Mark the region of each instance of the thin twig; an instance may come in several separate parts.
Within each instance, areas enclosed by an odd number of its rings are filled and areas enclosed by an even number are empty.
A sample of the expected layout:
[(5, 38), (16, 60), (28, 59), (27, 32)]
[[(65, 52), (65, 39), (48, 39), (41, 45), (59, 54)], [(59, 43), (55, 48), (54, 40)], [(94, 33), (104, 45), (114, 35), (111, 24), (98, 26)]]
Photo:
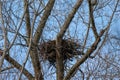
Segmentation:
[(1, 73), (1, 68), (4, 60), (7, 49), (7, 34), (4, 24), (4, 22), (2, 14), (2, 4), (3, 4), (1, 0), (0, 3), (0, 24), (2, 27), (4, 40), (4, 49), (1, 60), (0, 61), (0, 71)]
[(1, 70), (1, 72), (14, 68), (14, 66), (11, 66), (7, 67)]
[(89, 11), (90, 21), (92, 25), (92, 29), (95, 37), (95, 39), (97, 39), (98, 35), (95, 23), (93, 12), (93, 5), (91, 4), (91, 0), (88, 0), (89, 7)]
[(33, 33), (34, 24), (36, 19), (37, 14), (35, 14), (33, 19), (32, 28), (31, 26), (31, 30), (30, 34), (31, 32), (30, 37), (30, 41), (27, 54), (26, 58), (22, 66), (21, 72), (19, 76), (19, 79), (17, 80), (21, 80), (22, 73), (28, 59), (31, 47), (32, 43), (32, 39), (33, 35), (32, 33)]
[(25, 10), (22, 16), (19, 24), (18, 23), (18, 28), (14, 37), (12, 42), (9, 47), (8, 50), (12, 47), (16, 39), (20, 29), (25, 15), (26, 9), (27, 11), (27, 5), (25, 9)]
[[(101, 30), (100, 36), (103, 35), (104, 32), (105, 32), (105, 35), (104, 38), (100, 46), (98, 47), (97, 51), (95, 52), (94, 56), (91, 57), (94, 58), (99, 52), (101, 49), (105, 42), (108, 34), (108, 32), (110, 28), (111, 24), (114, 17), (115, 12), (117, 8), (117, 6), (119, 2), (119, 0), (117, 0), (113, 13), (112, 14), (109, 21), (107, 27), (105, 29)], [(105, 32), (106, 31), (106, 32)]]

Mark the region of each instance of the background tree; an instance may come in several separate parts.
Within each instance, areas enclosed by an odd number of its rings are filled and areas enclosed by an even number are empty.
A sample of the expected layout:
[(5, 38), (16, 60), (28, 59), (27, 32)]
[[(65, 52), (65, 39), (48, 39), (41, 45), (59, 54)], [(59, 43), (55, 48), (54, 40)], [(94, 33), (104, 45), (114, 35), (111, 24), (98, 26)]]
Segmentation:
[[(87, 80), (94, 79), (92, 80), (101, 79), (119, 79), (120, 77), (119, 72), (120, 74), (120, 57), (119, 59), (120, 46), (119, 42), (120, 40), (119, 36), (118, 36), (120, 29), (118, 26), (120, 25), (119, 21), (120, 21), (119, 17), (120, 7), (120, 1), (118, 0), (60, 0), (15, 0), (9, 1), (0, 1), (0, 45), (0, 78), (4, 80), (8, 79), (15, 80), (17, 79), (22, 80), (46, 80), (50, 79), (55, 80), (53, 79), (60, 80), (77, 80), (75, 79), (82, 80)], [(45, 47), (43, 54), (40, 45), (54, 47), (53, 53), (49, 54)], [(69, 45), (66, 48), (65, 45)], [(75, 48), (77, 52), (74, 51)], [(117, 31), (118, 33), (116, 33), (116, 29)]]

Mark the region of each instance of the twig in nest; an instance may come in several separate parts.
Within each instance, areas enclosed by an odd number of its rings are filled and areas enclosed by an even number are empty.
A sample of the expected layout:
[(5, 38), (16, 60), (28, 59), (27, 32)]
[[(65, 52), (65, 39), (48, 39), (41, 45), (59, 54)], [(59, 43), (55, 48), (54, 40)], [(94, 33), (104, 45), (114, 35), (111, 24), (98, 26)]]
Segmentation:
[[(42, 43), (40, 46), (39, 44), (40, 54), (44, 60), (48, 60), (50, 63), (51, 64), (55, 65), (56, 59), (56, 49), (55, 40), (50, 40), (50, 41)], [(71, 60), (75, 55), (80, 55), (81, 54), (80, 49), (80, 44), (79, 43), (68, 40), (62, 40), (62, 44), (61, 48), (62, 52), (61, 54), (63, 55), (65, 63), (67, 60)]]

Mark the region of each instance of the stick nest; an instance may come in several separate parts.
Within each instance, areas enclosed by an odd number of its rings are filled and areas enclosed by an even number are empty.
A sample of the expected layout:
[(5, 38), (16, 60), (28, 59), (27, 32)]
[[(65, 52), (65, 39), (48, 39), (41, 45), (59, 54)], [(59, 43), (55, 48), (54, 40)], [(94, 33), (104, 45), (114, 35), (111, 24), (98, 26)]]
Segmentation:
[[(80, 52), (80, 47), (79, 43), (68, 40), (62, 40), (62, 44), (60, 48), (61, 48), (61, 53), (63, 57), (65, 63), (67, 60), (72, 60), (72, 58), (76, 55), (82, 54)], [(47, 60), (52, 64), (55, 64), (56, 60), (56, 41), (54, 40), (49, 40), (51, 41), (44, 42), (39, 46), (40, 52), (40, 57), (42, 57), (42, 59)]]

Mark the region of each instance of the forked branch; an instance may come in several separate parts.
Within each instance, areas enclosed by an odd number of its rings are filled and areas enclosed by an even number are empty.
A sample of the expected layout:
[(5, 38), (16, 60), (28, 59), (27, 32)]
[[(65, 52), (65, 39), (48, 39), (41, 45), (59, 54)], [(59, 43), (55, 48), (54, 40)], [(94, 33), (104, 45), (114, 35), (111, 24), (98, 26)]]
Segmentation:
[(56, 56), (56, 60), (57, 72), (57, 80), (63, 80), (64, 76), (64, 70), (63, 57), (61, 54), (61, 45), (62, 39), (71, 22), (74, 17), (74, 16), (76, 13), (78, 9), (82, 3), (83, 0), (78, 0), (75, 5), (72, 9), (64, 23), (61, 29), (60, 30), (60, 31), (57, 36), (56, 41), (56, 48), (57, 46), (56, 52), (57, 52)]
[(116, 5), (112, 14), (109, 22), (107, 27), (105, 29), (101, 30), (99, 35), (96, 39), (92, 45), (90, 49), (89, 48), (84, 56), (83, 54), (83, 57), (77, 62), (76, 63), (76, 64), (72, 66), (72, 67), (69, 71), (66, 76), (63, 80), (70, 80), (71, 77), (69, 76), (73, 75), (74, 71), (76, 71), (76, 70), (82, 63), (86, 61), (89, 56), (95, 51), (98, 45), (101, 40), (100, 38), (101, 38), (106, 31), (107, 33), (110, 27), (110, 25), (112, 21), (115, 11), (116, 11), (119, 0), (117, 0), (117, 1)]
[(93, 13), (93, 7), (95, 7), (91, 4), (91, 0), (88, 0), (89, 8), (89, 12), (90, 20), (92, 27), (93, 32), (96, 39), (97, 39), (98, 35), (96, 27), (94, 18)]

